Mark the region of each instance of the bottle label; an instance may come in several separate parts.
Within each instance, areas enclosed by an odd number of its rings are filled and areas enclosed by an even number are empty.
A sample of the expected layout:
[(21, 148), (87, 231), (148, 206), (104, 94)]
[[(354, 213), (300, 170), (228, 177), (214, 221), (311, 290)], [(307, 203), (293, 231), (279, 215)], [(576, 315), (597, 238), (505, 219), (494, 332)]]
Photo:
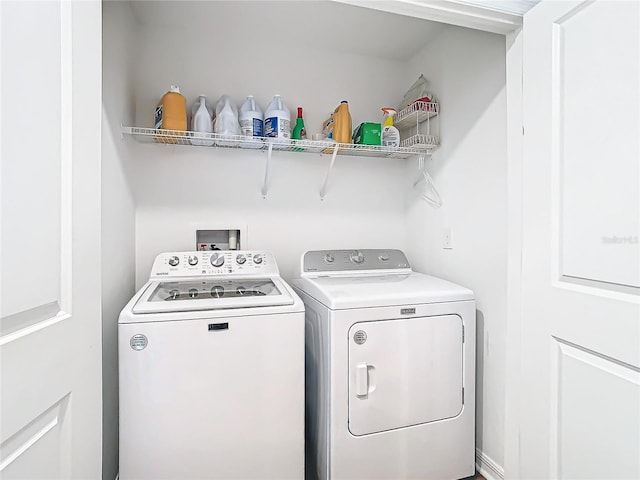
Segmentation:
[(290, 138), (290, 121), (283, 118), (275, 117), (270, 117), (264, 119), (264, 131), (263, 133), (265, 137), (271, 137)]
[(155, 129), (159, 129), (162, 128), (163, 107), (162, 103), (161, 105), (156, 106), (155, 115)]
[(242, 135), (247, 136), (262, 137), (263, 133), (263, 121), (259, 118), (247, 118), (240, 121)]
[(263, 123), (262, 119), (258, 118), (253, 118), (253, 136), (260, 137), (264, 136), (263, 135)]

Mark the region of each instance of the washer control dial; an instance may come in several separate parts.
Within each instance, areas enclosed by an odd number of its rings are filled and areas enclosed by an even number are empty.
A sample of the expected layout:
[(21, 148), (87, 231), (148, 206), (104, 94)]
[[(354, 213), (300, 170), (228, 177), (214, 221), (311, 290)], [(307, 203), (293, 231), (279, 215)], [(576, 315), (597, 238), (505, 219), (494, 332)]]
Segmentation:
[(327, 263), (332, 263), (335, 261), (335, 257), (331, 253), (327, 253), (324, 257), (324, 261)]
[(194, 255), (190, 255), (188, 258), (188, 261), (189, 265), (194, 266), (198, 264), (198, 257)]
[(242, 254), (238, 254), (236, 257), (236, 260), (237, 264), (241, 265), (245, 263), (246, 261), (246, 256)]
[(215, 267), (221, 267), (224, 263), (225, 260), (223, 255), (222, 255), (218, 253), (212, 253), (210, 259), (211, 265)]
[(358, 264), (362, 264), (364, 261), (364, 255), (362, 252), (355, 250), (357, 251), (353, 251), (350, 255), (350, 260), (355, 263)]
[(210, 293), (211, 296), (216, 298), (220, 298), (224, 296), (224, 287), (219, 285), (216, 285), (211, 288)]
[(256, 264), (261, 264), (263, 261), (263, 255), (261, 254), (255, 254), (253, 257), (253, 262)]
[(180, 261), (179, 257), (174, 255), (175, 256), (171, 256), (168, 261), (169, 265), (173, 267), (177, 266), (180, 262)]

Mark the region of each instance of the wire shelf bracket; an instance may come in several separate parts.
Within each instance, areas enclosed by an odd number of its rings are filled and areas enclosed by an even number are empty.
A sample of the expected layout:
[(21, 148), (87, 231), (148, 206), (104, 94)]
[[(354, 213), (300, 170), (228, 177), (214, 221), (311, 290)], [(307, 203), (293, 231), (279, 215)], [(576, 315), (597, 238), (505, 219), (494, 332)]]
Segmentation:
[(324, 200), (329, 179), (335, 163), (336, 158), (340, 144), (336, 143), (333, 148), (332, 157), (322, 186), (320, 190), (320, 200)]
[(269, 183), (269, 174), (272, 155), (273, 147), (273, 143), (269, 142), (268, 144), (266, 164), (265, 165), (265, 171), (264, 175), (263, 184), (261, 191), (263, 199), (266, 199)]

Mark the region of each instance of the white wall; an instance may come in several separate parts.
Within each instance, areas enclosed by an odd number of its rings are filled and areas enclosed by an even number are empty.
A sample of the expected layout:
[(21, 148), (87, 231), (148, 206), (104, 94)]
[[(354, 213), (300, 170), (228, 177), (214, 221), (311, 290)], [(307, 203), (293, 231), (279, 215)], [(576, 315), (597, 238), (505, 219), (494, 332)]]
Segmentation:
[(103, 113), (102, 136), (102, 266), (103, 374), (103, 479), (115, 480), (118, 470), (118, 398), (117, 321), (119, 312), (134, 292), (134, 274), (135, 206), (128, 182), (127, 168), (131, 160), (129, 146), (120, 139), (120, 123), (133, 120), (133, 84), (131, 79), (135, 45), (135, 28), (129, 3), (108, 1), (103, 3)]
[[(406, 183), (403, 160), (338, 157), (325, 200), (320, 201), (319, 192), (331, 155), (303, 155), (275, 151), (273, 157), (270, 190), (266, 199), (260, 195), (267, 153), (218, 149), (136, 144), (133, 180), (137, 208), (136, 225), (136, 282), (139, 286), (147, 279), (154, 256), (163, 251), (194, 248), (196, 228), (240, 223), (248, 226), (248, 241), (243, 247), (268, 249), (274, 252), (285, 278), (292, 278), (302, 252), (314, 248), (404, 248), (404, 199)], [(190, 105), (200, 92), (215, 100), (223, 93), (229, 94), (239, 105), (246, 94), (254, 94), (264, 109), (274, 93), (280, 93), (293, 113), (296, 106), (304, 106), (308, 134), (319, 132), (322, 120), (344, 99), (349, 100), (354, 123), (381, 120), (380, 107), (397, 103), (398, 92), (405, 87), (396, 84), (395, 79), (407, 64), (394, 59), (367, 57), (353, 53), (323, 49), (298, 48), (292, 40), (285, 55), (265, 56), (257, 55), (237, 56), (241, 43), (232, 51), (222, 48), (211, 55), (211, 37), (177, 29), (170, 31), (143, 26), (140, 30), (140, 60), (136, 68), (136, 115), (138, 124), (152, 126), (155, 104), (172, 82), (179, 84)], [(176, 49), (189, 37), (189, 43), (204, 48)]]
[[(407, 207), (406, 224), (408, 235), (407, 253), (415, 269), (445, 278), (473, 289), (477, 303), (477, 414), (476, 447), (499, 466), (504, 466), (504, 420), (507, 262), (507, 157), (505, 67), (505, 40), (502, 36), (454, 27), (450, 27), (411, 60), (411, 78), (424, 72), (439, 99), (441, 107), (440, 123), (441, 147), (427, 164), (444, 202), (442, 208), (436, 210), (419, 200), (410, 202)], [(451, 227), (453, 250), (442, 249), (442, 232), (444, 227)]]
[(302, 253), (307, 249), (334, 248), (404, 248), (404, 188), (403, 161), (349, 157), (338, 157), (325, 199), (320, 201), (319, 192), (330, 159), (330, 155), (302, 155), (275, 151), (272, 162), (270, 189), (265, 200), (260, 193), (267, 153), (149, 145), (136, 145), (135, 176), (138, 205), (136, 220), (136, 282), (139, 286), (147, 279), (155, 255), (162, 251), (194, 249), (195, 245), (195, 230), (226, 225), (247, 225), (248, 241), (242, 248), (268, 249), (276, 255), (281, 272), (286, 279), (293, 276)]

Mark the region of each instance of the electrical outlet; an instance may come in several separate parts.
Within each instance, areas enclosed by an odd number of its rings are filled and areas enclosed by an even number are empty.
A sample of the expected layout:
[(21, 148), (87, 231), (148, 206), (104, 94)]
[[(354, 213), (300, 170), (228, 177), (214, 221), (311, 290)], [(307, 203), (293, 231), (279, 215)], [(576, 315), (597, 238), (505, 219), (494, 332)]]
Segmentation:
[(442, 231), (442, 248), (445, 249), (451, 249), (453, 248), (452, 243), (452, 232), (450, 227), (445, 227)]

